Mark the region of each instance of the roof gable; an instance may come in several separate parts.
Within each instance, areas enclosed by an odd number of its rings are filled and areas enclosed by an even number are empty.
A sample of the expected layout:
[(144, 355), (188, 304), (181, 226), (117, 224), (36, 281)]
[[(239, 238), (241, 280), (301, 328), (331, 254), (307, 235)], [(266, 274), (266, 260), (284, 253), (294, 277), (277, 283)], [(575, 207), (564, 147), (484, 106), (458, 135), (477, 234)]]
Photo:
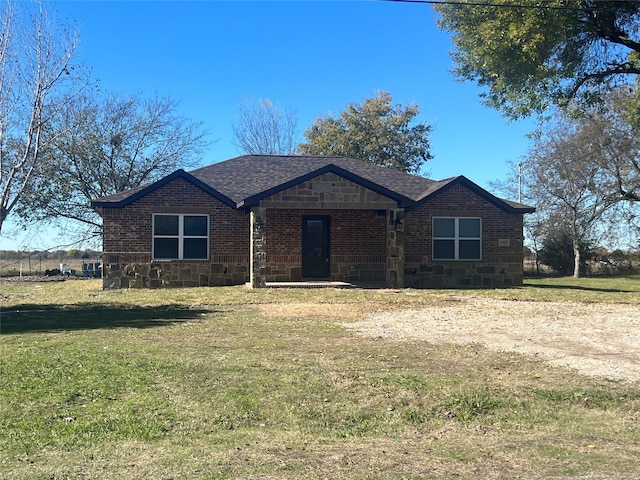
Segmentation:
[(416, 206), (421, 205), (439, 194), (444, 192), (457, 185), (461, 185), (468, 189), (483, 199), (500, 209), (508, 213), (533, 213), (536, 208), (503, 199), (495, 196), (470, 180), (463, 176), (457, 176), (434, 183), (429, 189), (425, 191)]
[(245, 199), (237, 207), (246, 207), (257, 206), (261, 200), (281, 191), (283, 191), (301, 183), (311, 180), (327, 173), (332, 173), (393, 200), (397, 202), (401, 206), (406, 206), (412, 204), (412, 200), (383, 186), (361, 177), (351, 172), (332, 163), (330, 163), (313, 171), (272, 188), (265, 190)]
[(122, 208), (132, 203), (154, 191), (159, 189), (176, 179), (181, 178), (216, 198), (231, 207), (235, 208), (234, 202), (227, 197), (195, 177), (181, 169), (179, 169), (171, 174), (153, 183), (118, 193), (95, 200), (91, 202), (91, 207), (116, 208)]

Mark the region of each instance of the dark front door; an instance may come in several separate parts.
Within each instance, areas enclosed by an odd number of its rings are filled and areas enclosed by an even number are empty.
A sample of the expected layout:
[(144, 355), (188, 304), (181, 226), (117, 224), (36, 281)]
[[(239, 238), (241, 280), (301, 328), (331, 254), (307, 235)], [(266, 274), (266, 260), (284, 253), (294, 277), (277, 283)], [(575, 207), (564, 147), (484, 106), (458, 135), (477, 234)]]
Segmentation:
[(325, 278), (329, 277), (330, 271), (330, 252), (329, 248), (330, 240), (330, 217), (326, 216), (303, 216), (302, 221), (302, 277), (308, 277)]

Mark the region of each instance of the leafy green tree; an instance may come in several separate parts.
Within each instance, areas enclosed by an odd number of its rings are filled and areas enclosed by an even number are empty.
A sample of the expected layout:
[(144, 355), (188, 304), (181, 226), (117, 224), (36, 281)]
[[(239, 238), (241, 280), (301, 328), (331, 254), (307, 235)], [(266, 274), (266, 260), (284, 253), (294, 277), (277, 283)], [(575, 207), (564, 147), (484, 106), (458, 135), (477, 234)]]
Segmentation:
[(585, 106), (599, 100), (601, 94), (622, 83), (627, 83), (640, 73), (640, 45), (638, 37), (638, 25), (640, 21), (640, 3), (633, 0), (550, 0), (543, 2), (536, 0), (496, 0), (485, 6), (469, 0), (449, 4), (438, 4), (435, 8), (440, 15), (438, 22), (441, 28), (452, 32), (455, 49), (452, 55), (456, 65), (454, 72), (459, 79), (474, 81), (486, 90), (481, 94), (486, 104), (503, 112), (512, 119), (546, 111), (551, 105), (566, 106), (571, 99)]
[(377, 97), (367, 98), (360, 104), (350, 103), (338, 118), (330, 117), (319, 117), (304, 133), (307, 143), (299, 144), (299, 151), (304, 154), (315, 155), (344, 156), (359, 159), (409, 173), (418, 173), (425, 162), (433, 158), (430, 152), (429, 138), (432, 127), (424, 123), (413, 123), (419, 112), (419, 107), (414, 104), (404, 106), (400, 104), (394, 105), (391, 95), (386, 92), (379, 92)]
[(101, 227), (101, 221), (90, 205), (91, 200), (158, 180), (178, 168), (192, 167), (198, 164), (202, 152), (207, 144), (206, 135), (200, 124), (189, 121), (177, 113), (177, 103), (169, 97), (144, 98), (139, 95), (127, 97), (97, 94), (79, 96), (64, 105), (63, 115), (49, 126), (56, 139), (47, 151), (46, 162), (41, 162), (36, 178), (25, 191), (25, 200), (18, 208), (24, 222), (39, 220), (75, 225), (77, 236), (84, 230), (94, 232)]
[(620, 88), (614, 90), (607, 95), (602, 106), (575, 119), (574, 123), (579, 126), (582, 136), (590, 138), (593, 145), (594, 155), (608, 176), (607, 182), (600, 187), (609, 190), (612, 196), (617, 196), (621, 201), (640, 202), (640, 98), (636, 88)]

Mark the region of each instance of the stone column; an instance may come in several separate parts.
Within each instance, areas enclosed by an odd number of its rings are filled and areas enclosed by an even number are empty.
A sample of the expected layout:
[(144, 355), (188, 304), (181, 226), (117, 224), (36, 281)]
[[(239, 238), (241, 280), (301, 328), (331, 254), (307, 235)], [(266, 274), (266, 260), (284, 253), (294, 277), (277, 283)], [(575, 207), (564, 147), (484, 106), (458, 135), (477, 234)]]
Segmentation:
[(387, 236), (386, 282), (388, 288), (404, 288), (404, 209), (388, 209)]
[(252, 207), (250, 214), (250, 284), (250, 288), (262, 288), (266, 287), (266, 209), (261, 207)]

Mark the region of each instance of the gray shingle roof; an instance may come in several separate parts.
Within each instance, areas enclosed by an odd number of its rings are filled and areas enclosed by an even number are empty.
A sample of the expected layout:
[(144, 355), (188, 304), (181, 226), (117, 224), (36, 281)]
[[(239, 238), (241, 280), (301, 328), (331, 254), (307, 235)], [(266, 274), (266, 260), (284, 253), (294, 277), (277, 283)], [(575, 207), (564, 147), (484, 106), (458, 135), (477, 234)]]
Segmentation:
[(246, 199), (275, 188), (292, 183), (330, 165), (336, 166), (372, 183), (410, 199), (414, 199), (433, 184), (432, 180), (383, 167), (359, 160), (343, 157), (306, 156), (244, 155), (189, 172), (190, 174), (239, 203)]
[(255, 204), (262, 198), (283, 189), (326, 172), (334, 172), (366, 187), (384, 194), (405, 206), (409, 206), (420, 203), (456, 182), (463, 181), (468, 186), (503, 209), (520, 211), (524, 213), (534, 210), (529, 207), (511, 202), (500, 200), (463, 177), (456, 177), (439, 181), (405, 173), (359, 160), (345, 157), (253, 155), (245, 155), (194, 170), (187, 173), (181, 170), (155, 183), (98, 199), (92, 202), (93, 207), (122, 207), (158, 188), (174, 178), (183, 177), (235, 208), (245, 207)]

